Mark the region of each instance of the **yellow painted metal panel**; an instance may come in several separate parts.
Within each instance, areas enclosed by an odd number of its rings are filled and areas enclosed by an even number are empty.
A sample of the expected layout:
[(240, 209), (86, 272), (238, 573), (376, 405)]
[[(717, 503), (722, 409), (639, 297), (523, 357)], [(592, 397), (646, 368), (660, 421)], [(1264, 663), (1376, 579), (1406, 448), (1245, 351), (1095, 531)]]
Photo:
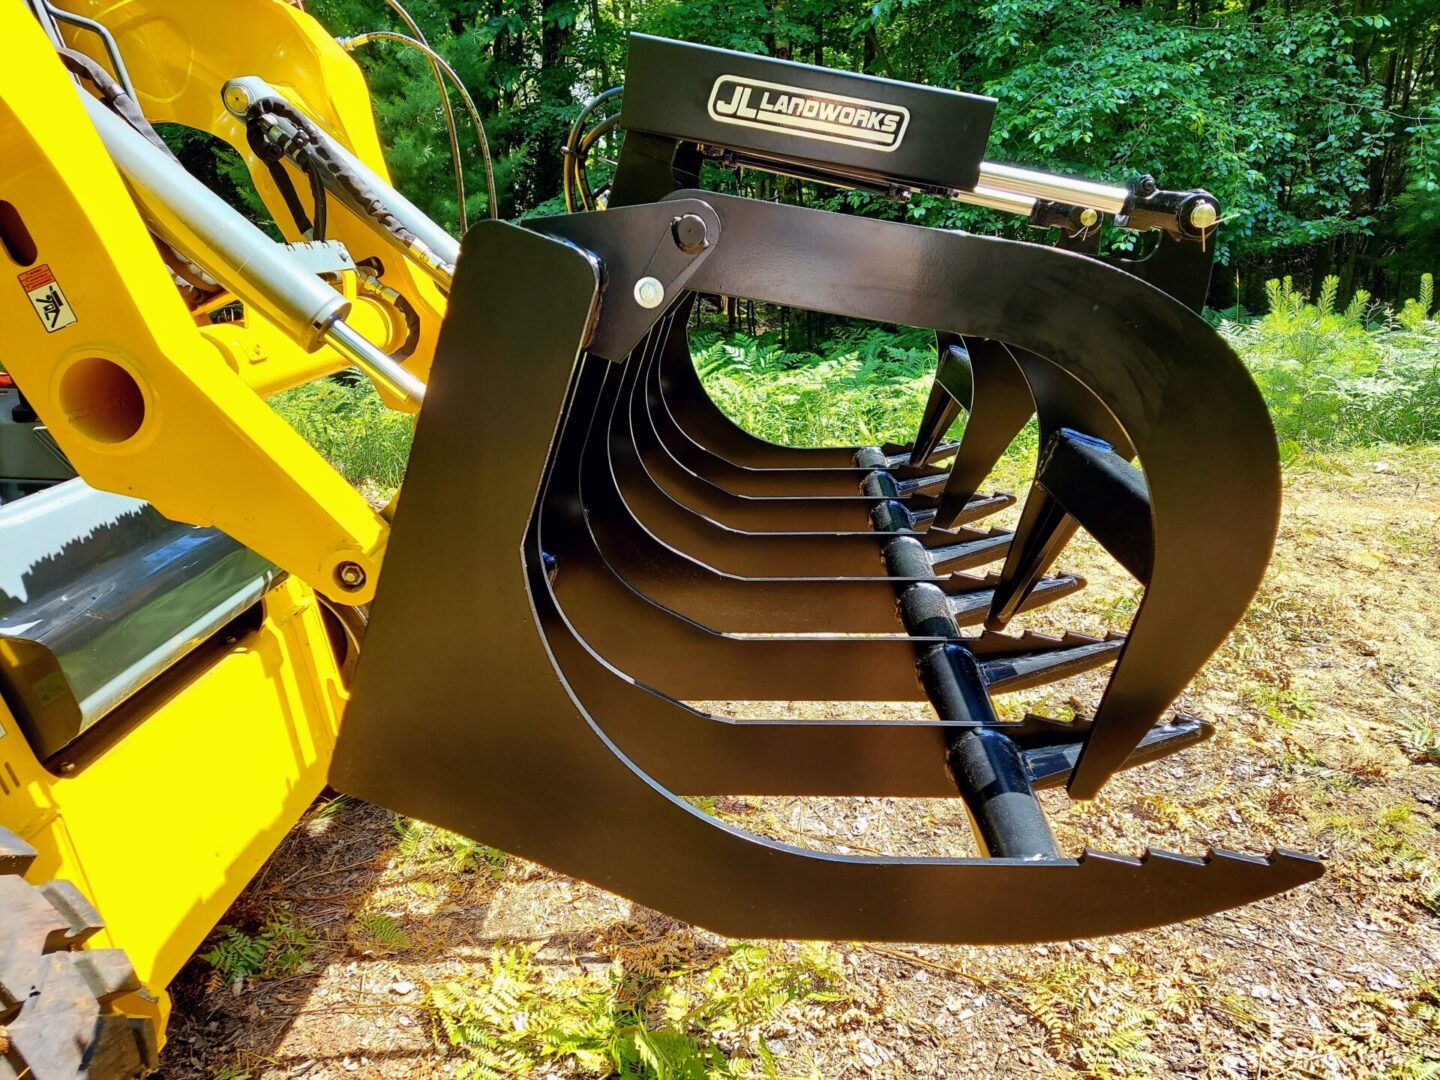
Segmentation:
[(27, 878), (36, 882), (58, 877), (74, 881), (101, 912), (107, 925), (94, 944), (125, 948), (148, 992), (163, 1002), (163, 990), (324, 786), (345, 695), (314, 594), (292, 578), (266, 596), (264, 623), (179, 687), (169, 686), (163, 701), (90, 764), (71, 776), (56, 777), (34, 761), (13, 721), (0, 704), (0, 774), (21, 781), (0, 798), (0, 823), (23, 837), (41, 852)]

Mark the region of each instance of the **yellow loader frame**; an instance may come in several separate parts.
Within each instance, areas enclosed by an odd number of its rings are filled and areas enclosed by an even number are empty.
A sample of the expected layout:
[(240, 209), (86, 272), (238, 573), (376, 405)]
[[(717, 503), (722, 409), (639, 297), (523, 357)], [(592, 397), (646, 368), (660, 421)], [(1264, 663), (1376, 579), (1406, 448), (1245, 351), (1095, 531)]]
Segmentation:
[[(3, 0), (0, 21), (8, 59), (0, 69), (0, 199), (16, 209), (36, 253), (25, 266), (0, 247), (0, 357), (81, 475), (91, 486), (144, 499), (177, 522), (218, 527), (289, 573), (264, 596), (258, 630), (212, 643), (126, 704), (122, 718), (100, 720), (103, 748), (63, 773), (38, 761), (0, 700), (0, 823), (39, 851), (26, 880), (70, 879), (102, 913), (107, 927), (92, 942), (126, 950), (143, 987), (116, 1002), (122, 1012), (155, 1019), (161, 1038), (170, 1003), (165, 988), (323, 787), (347, 693), (339, 648), (316, 589), (334, 594), (337, 565), (357, 563), (365, 584), (347, 590), (342, 602), (361, 605), (372, 596), (388, 533), (387, 521), (266, 405), (263, 396), (349, 366), (345, 358), (325, 345), (308, 352), (256, 310), (240, 322), (206, 324), (184, 305), (136, 206), (46, 34), (22, 0)], [(58, 6), (108, 27), (127, 62), (145, 116), (207, 131), (237, 148), (277, 222), (288, 222), (277, 186), (246, 144), (243, 127), (222, 105), (219, 86), (242, 74), (263, 77), (383, 179), (386, 172), (362, 74), (347, 54), (299, 7), (284, 0), (66, 0)], [(358, 259), (384, 251), (387, 278), (421, 315), (422, 336), (409, 367), (424, 378), (444, 309), (443, 293), (351, 215), (333, 214), (332, 234)], [(54, 333), (42, 325), (18, 279), (39, 266), (61, 287), (76, 320)], [(351, 326), (381, 347), (396, 337), (393, 310), (359, 295), (347, 281)], [(105, 65), (105, 51), (93, 33), (66, 27), (66, 44)]]

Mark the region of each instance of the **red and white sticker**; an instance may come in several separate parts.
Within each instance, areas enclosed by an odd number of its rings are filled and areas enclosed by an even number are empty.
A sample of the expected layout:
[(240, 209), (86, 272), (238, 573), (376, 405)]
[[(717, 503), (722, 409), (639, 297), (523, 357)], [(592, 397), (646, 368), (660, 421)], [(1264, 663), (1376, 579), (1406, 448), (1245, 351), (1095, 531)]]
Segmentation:
[(42, 264), (19, 275), (18, 279), (47, 332), (54, 332), (73, 324), (78, 320), (48, 264)]

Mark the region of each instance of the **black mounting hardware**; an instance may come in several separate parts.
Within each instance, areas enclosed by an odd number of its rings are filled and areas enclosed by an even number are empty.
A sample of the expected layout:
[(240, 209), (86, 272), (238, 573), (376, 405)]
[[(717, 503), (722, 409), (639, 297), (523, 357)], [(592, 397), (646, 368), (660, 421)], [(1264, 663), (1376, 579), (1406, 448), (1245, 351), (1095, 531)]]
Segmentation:
[(727, 150), (753, 162), (816, 166), (828, 175), (847, 174), (874, 184), (930, 190), (975, 186), (995, 109), (995, 99), (637, 34), (630, 35), (621, 123), (626, 130)]

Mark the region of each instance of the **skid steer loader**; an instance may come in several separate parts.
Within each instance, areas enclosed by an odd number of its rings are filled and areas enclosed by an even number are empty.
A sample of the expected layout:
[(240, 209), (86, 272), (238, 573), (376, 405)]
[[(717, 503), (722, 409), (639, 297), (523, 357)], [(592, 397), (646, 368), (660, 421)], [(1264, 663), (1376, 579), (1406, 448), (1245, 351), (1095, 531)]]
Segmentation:
[[(1279, 512), (1278, 451), (1264, 405), (1241, 362), (1201, 318), (1220, 207), (1204, 190), (1164, 191), (1149, 176), (1115, 187), (985, 161), (992, 99), (634, 35), (624, 85), (585, 106), (566, 145), (566, 216), (475, 224), (458, 244), (389, 184), (353, 50), (285, 0), (0, 0), (9, 63), (0, 68), (0, 347), (11, 424), (51, 448), (43, 475), (0, 448), (0, 938), (0, 1076), (135, 1076), (154, 1066), (169, 1005), (164, 988), (326, 782), (731, 935), (972, 943), (1034, 942), (1132, 931), (1223, 910), (1314, 880), (1322, 867), (1303, 855), (1060, 853), (1035, 790), (1091, 799), (1113, 775), (1204, 740), (1209, 724), (1168, 710), (1245, 610), (1267, 563)], [(911, 443), (802, 449), (766, 443), (734, 424), (707, 395), (689, 355), (689, 315), (699, 296), (738, 297), (936, 332), (936, 378)], [(686, 795), (958, 797), (974, 826), (976, 858), (879, 858), (801, 850), (706, 816)], [(277, 390), (358, 368), (391, 407), (420, 414), (401, 496), (376, 510), (264, 403)], [(903, 201), (925, 193), (1022, 215), (1035, 229), (1024, 242), (739, 198), (716, 190), (715, 170), (759, 169)], [(1035, 632), (1023, 615), (1084, 586), (1062, 561), (1081, 528), (1145, 588), (1128, 633)], [(288, 242), (277, 243), (183, 169), (153, 125), (185, 124), (235, 147)], [(1106, 688), (1086, 717), (1001, 719), (1000, 696), (1108, 667)], [(1040, 448), (1015, 529), (983, 524), (1016, 499), (984, 488), (996, 461), (1033, 416)], [(1101, 254), (1098, 227), (1106, 219), (1157, 239), (1146, 259)], [(594, 191), (584, 162), (604, 132), (624, 134), (613, 183)], [(767, 719), (761, 702), (846, 701), (844, 720)], [(868, 702), (928, 704), (930, 720), (885, 721)], [(752, 718), (725, 716), (715, 703), (751, 702)]]

